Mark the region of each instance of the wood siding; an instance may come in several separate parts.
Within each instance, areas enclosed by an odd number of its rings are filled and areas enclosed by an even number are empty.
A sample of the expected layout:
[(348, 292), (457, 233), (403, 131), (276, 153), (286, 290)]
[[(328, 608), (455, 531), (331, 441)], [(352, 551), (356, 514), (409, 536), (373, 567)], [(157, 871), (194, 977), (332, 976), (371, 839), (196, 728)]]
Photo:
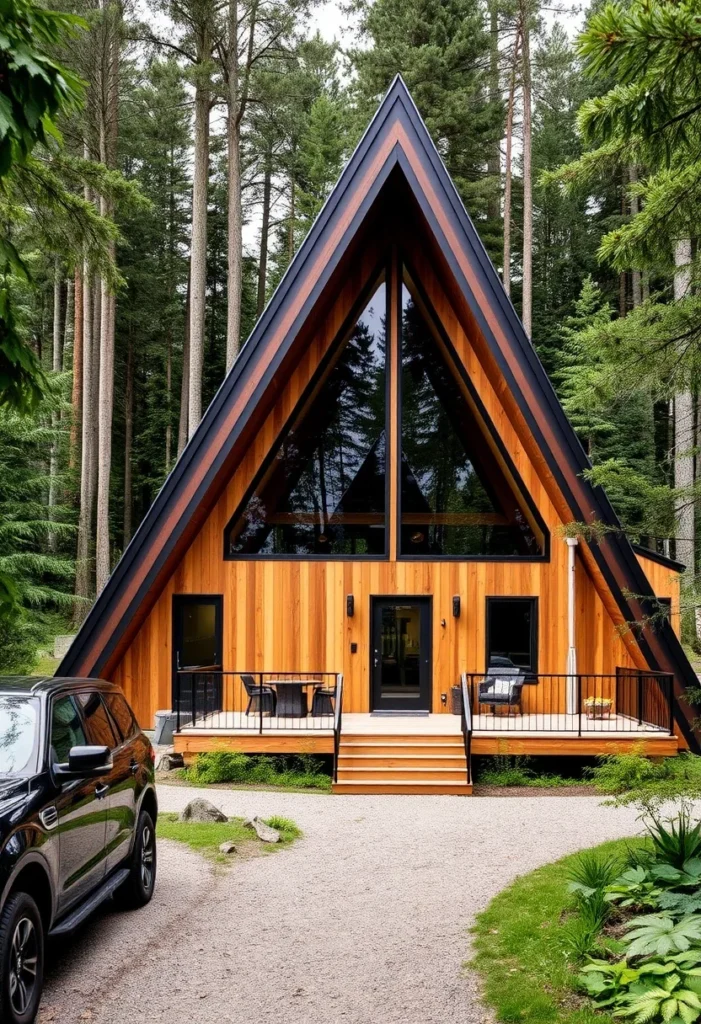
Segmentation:
[[(360, 285), (368, 282), (371, 263), (341, 293), (229, 483), (111, 677), (122, 685), (142, 725), (151, 727), (155, 710), (171, 707), (172, 599), (175, 594), (223, 594), (224, 641), (223, 663), (226, 670), (305, 671), (342, 671), (345, 678), (345, 709), (356, 712), (369, 711), (370, 671), (370, 600), (372, 595), (432, 595), (433, 712), (449, 710), (449, 691), (463, 671), (481, 672), (485, 662), (485, 612), (487, 596), (533, 596), (539, 598), (539, 672), (564, 673), (567, 653), (567, 547), (560, 531), (563, 522), (467, 337), (430, 271), (421, 276), (422, 284), (536, 507), (550, 532), (550, 561), (376, 561), (341, 561), (223, 560), (223, 539), (226, 526), (356, 300)], [(580, 672), (613, 674), (617, 665), (633, 665), (627, 649), (633, 638), (621, 636), (606, 610), (582, 560), (578, 556), (576, 635)], [(642, 558), (665, 597), (671, 571)], [(461, 596), (461, 616), (452, 616), (452, 595)], [(354, 594), (355, 616), (346, 616), (346, 597)], [(390, 509), (390, 528), (394, 536), (396, 487)], [(525, 689), (524, 711), (528, 711), (529, 689)], [(441, 703), (441, 694), (448, 694), (448, 708)]]

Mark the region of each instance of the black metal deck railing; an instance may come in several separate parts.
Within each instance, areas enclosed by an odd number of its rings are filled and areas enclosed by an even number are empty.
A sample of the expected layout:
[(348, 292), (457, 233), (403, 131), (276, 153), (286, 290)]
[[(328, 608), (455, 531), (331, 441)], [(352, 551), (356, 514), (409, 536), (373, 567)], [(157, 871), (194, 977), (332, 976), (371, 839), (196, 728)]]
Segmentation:
[(175, 701), (176, 731), (195, 728), (199, 730), (246, 730), (261, 734), (267, 731), (335, 731), (342, 681), (341, 674), (324, 672), (285, 672), (182, 670), (177, 673)]
[(592, 733), (674, 733), (673, 678), (671, 674), (618, 667), (615, 674), (535, 674), (525, 671), (520, 675), (501, 673), (497, 666), (484, 672), (462, 674), (461, 685), (472, 713), (472, 732), (488, 731), (549, 732), (581, 735)]

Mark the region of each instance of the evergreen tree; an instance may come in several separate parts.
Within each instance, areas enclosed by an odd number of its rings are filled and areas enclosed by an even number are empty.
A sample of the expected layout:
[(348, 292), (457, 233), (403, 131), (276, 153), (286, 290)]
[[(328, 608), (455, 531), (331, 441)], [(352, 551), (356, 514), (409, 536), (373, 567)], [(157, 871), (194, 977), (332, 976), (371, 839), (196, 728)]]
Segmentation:
[(463, 200), (492, 258), (497, 262), (500, 258), (501, 223), (487, 217), (490, 210), (494, 212), (493, 199), (500, 194), (500, 181), (488, 173), (488, 159), (501, 136), (504, 114), (502, 102), (490, 93), (488, 12), (481, 0), (365, 0), (357, 0), (353, 7), (359, 13), (361, 37), (368, 47), (352, 50), (351, 58), (358, 77), (355, 86), (359, 131), (363, 129), (396, 74), (401, 73), (420, 111)]

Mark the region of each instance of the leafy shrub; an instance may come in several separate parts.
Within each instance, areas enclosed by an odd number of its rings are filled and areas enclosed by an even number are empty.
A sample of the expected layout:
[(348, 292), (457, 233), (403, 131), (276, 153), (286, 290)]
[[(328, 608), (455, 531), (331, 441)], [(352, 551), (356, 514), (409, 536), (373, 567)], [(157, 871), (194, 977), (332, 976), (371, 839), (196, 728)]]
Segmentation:
[(610, 902), (618, 904), (622, 908), (633, 907), (659, 907), (659, 899), (663, 892), (662, 888), (653, 878), (649, 870), (641, 865), (637, 865), (628, 868), (606, 888), (606, 897)]
[(568, 875), (570, 891), (588, 894), (598, 891), (602, 891), (611, 884), (618, 875), (620, 870), (620, 863), (618, 859), (603, 855), (599, 851), (585, 850), (578, 855)]
[(501, 787), (521, 786), (535, 788), (554, 788), (565, 787), (578, 784), (577, 780), (564, 778), (558, 774), (538, 773), (531, 767), (533, 759), (527, 755), (495, 755), (489, 759), (490, 763), (489, 767), (481, 767), (478, 780), (479, 784)]
[(652, 841), (655, 860), (682, 869), (686, 863), (701, 855), (701, 822), (692, 823), (690, 811), (683, 807), (676, 817), (663, 821), (652, 814), (646, 825), (647, 831)]
[(296, 758), (272, 757), (260, 755), (248, 755), (240, 752), (214, 751), (198, 755), (187, 770), (186, 776), (189, 781), (199, 784), (242, 783), (316, 789), (328, 791), (331, 786), (331, 777), (324, 772), (324, 763), (318, 759), (304, 755)]
[(666, 891), (661, 893), (658, 899), (657, 904), (661, 909), (666, 911), (672, 915), (682, 917), (701, 912), (701, 892), (697, 892), (690, 894), (671, 891)]
[(685, 952), (693, 945), (701, 945), (701, 916), (691, 915), (676, 921), (669, 915), (663, 914), (652, 914), (634, 918), (629, 923), (627, 932), (623, 940), (627, 947), (627, 956), (664, 956), (671, 953)]
[(562, 936), (563, 947), (568, 957), (576, 961), (581, 961), (597, 947), (601, 925), (597, 922), (588, 921), (578, 915), (567, 922), (563, 929)]
[(701, 756), (686, 751), (678, 755), (654, 763), (640, 753), (605, 755), (600, 758), (598, 766), (584, 770), (600, 793), (614, 797), (617, 804), (637, 804), (647, 811), (653, 810), (669, 800), (692, 800), (701, 796)]
[(692, 1024), (700, 1018), (701, 1008), (697, 993), (701, 989), (699, 964), (701, 959), (697, 950), (666, 958), (662, 961), (650, 960), (632, 968), (625, 960), (614, 962), (593, 958), (577, 977), (581, 987), (595, 1000), (600, 1008), (614, 1007), (616, 1016), (633, 1017), (636, 1023), (665, 1021), (674, 1024)]

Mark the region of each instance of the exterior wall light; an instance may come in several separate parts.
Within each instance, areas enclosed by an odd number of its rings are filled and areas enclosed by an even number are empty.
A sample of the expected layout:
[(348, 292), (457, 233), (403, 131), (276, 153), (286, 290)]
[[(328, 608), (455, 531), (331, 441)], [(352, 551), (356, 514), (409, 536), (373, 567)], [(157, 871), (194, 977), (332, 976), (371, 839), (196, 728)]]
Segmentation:
[(459, 595), (455, 595), (452, 599), (452, 613), (455, 618), (459, 618), (461, 613), (461, 599)]
[(348, 617), (354, 617), (354, 594), (349, 594), (346, 598), (346, 612)]

